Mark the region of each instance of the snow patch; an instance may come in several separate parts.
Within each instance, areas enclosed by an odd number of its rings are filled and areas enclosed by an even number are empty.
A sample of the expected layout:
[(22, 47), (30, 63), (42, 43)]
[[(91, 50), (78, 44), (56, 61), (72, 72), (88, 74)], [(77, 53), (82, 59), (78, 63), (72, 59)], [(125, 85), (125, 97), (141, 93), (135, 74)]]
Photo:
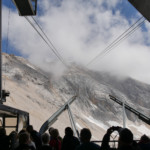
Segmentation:
[(108, 127), (99, 121), (95, 119), (91, 116), (88, 117), (84, 116), (88, 121), (106, 130), (108, 129)]
[(32, 65), (28, 64), (26, 64), (26, 65), (35, 70), (36, 70)]
[(91, 102), (90, 103), (91, 105), (94, 110), (97, 109), (97, 106)]
[(76, 125), (79, 129), (83, 129), (82, 128), (77, 122)]

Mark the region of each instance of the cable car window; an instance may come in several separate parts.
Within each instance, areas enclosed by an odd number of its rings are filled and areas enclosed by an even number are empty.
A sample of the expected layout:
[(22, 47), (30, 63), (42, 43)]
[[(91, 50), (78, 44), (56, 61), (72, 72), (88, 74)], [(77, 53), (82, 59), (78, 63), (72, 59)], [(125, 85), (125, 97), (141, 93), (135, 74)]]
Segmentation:
[(5, 130), (6, 128), (6, 135), (9, 135), (12, 131), (16, 131), (16, 128), (7, 128), (6, 126)]
[(8, 126), (16, 126), (17, 124), (17, 118), (6, 118), (5, 120), (5, 124), (6, 128)]

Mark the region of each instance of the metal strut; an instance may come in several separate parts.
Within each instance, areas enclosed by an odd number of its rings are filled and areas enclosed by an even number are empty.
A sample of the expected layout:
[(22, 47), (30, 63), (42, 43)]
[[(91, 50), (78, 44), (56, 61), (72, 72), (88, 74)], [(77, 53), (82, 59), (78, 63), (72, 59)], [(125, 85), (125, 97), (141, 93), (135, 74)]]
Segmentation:
[(73, 116), (73, 115), (70, 108), (70, 104), (68, 102), (68, 110), (67, 108), (69, 117), (71, 124), (72, 128), (75, 136), (77, 136), (79, 140), (79, 133), (76, 126)]
[(39, 131), (40, 134), (43, 134), (47, 129), (48, 131), (48, 129), (57, 119), (57, 117), (61, 115), (63, 111), (65, 111), (68, 107), (68, 103), (70, 105), (76, 98), (78, 96), (74, 96), (70, 99), (58, 110), (46, 121), (44, 123), (41, 127)]

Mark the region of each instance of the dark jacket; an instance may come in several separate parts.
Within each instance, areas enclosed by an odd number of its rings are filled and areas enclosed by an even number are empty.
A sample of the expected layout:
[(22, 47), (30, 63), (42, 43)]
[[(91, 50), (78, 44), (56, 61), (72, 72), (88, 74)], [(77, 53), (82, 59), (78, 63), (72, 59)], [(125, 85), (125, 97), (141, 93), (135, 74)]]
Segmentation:
[(84, 143), (77, 147), (75, 150), (101, 150), (100, 146), (96, 144), (91, 142), (86, 142), (88, 143)]
[(52, 150), (52, 148), (48, 145), (43, 145), (38, 149), (41, 150)]
[(52, 148), (54, 150), (61, 150), (61, 141), (60, 140), (55, 138), (51, 138), (50, 142), (49, 143), (49, 144)]
[(10, 142), (10, 140), (8, 136), (6, 135), (2, 136), (0, 136), (0, 150), (9, 150)]
[(64, 136), (62, 143), (62, 147), (61, 150), (75, 150), (75, 149), (80, 143), (78, 139), (79, 138), (77, 138), (73, 136)]
[(150, 143), (142, 143), (138, 144), (141, 149), (142, 150), (150, 150)]
[(34, 150), (36, 149), (32, 146), (30, 146), (26, 144), (22, 144), (18, 146), (15, 150)]
[(30, 134), (31, 136), (32, 141), (33, 140), (35, 144), (37, 149), (39, 149), (42, 145), (41, 136), (40, 135), (37, 131), (33, 130)]

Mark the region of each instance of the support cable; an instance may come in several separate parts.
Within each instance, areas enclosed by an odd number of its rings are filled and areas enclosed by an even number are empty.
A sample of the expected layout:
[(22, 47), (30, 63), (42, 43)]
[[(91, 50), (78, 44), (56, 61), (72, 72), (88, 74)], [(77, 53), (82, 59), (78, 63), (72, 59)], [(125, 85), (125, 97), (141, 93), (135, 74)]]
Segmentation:
[(57, 54), (61, 59), (62, 60), (65, 62), (61, 56), (58, 51), (53, 44), (49, 38), (43, 30), (42, 28), (38, 23), (32, 15), (31, 17), (36, 24), (44, 35), (49, 42), (52, 47), (52, 49), (54, 49)]
[(25, 18), (36, 31), (39, 35), (44, 41), (53, 52), (55, 55), (62, 63), (65, 67), (68, 67), (66, 63), (65, 63), (63, 59), (62, 61), (62, 59), (57, 53), (56, 51), (55, 53), (55, 51), (51, 46), (42, 35), (37, 29), (31, 21), (30, 21), (28, 17), (25, 17)]
[(88, 66), (94, 62), (97, 58), (103, 56), (104, 55), (117, 46), (125, 39), (131, 35), (135, 30), (136, 32), (136, 28), (137, 29), (144, 23), (145, 19), (146, 18), (142, 17), (140, 18), (131, 26), (124, 32), (116, 39), (109, 45), (101, 52), (88, 63), (87, 66)]
[[(109, 49), (105, 51), (100, 53), (96, 58), (96, 60), (99, 56), (101, 59), (105, 56), (113, 49), (118, 46), (121, 42), (127, 38), (132, 34), (134, 33), (132, 32), (134, 32), (143, 24), (145, 20), (138, 25), (140, 26), (137, 26), (133, 29), (135, 30), (130, 31), (128, 35), (123, 37), (118, 41)], [(94, 58), (93, 62), (95, 60)]]

